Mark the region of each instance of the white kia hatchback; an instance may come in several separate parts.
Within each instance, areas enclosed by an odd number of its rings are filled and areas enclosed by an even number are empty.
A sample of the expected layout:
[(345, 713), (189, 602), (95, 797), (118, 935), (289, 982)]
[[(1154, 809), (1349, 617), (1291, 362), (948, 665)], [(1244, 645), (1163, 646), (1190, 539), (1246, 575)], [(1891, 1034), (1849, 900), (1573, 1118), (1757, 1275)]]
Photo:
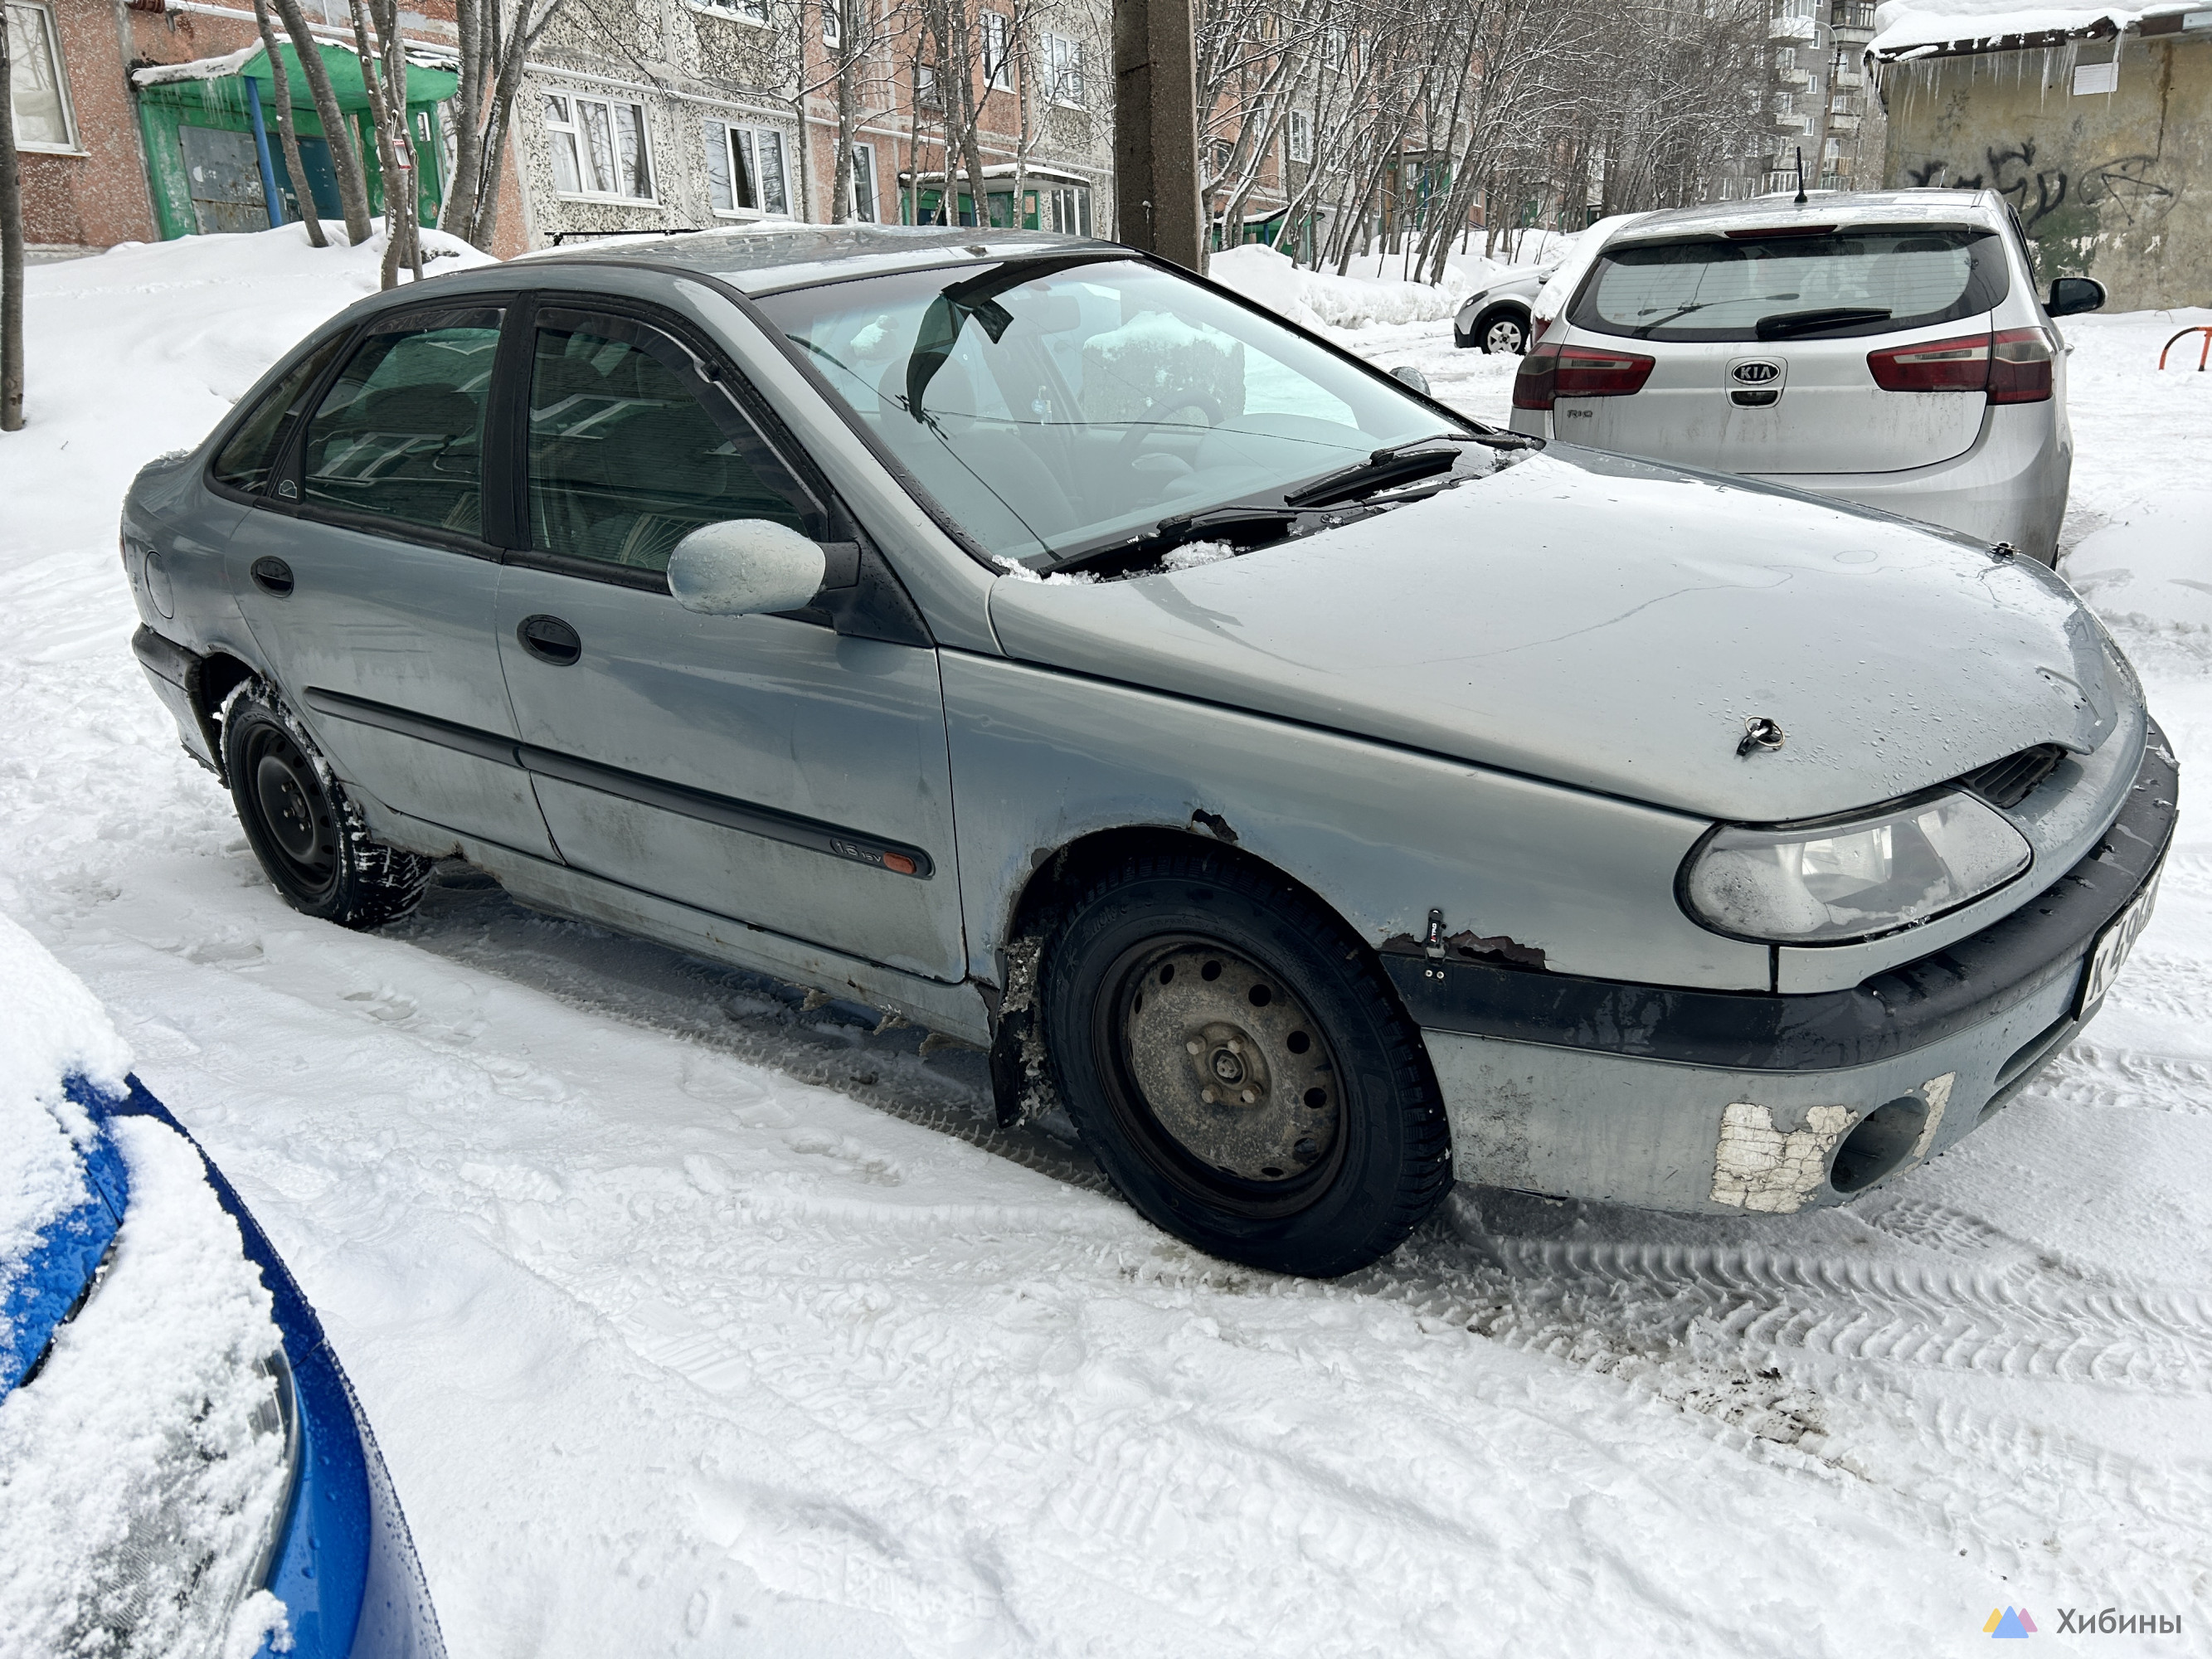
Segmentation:
[(1947, 527), (2052, 563), (2067, 499), (2073, 446), (2064, 407), (2064, 343), (2051, 319), (2101, 307), (2106, 291), (2088, 277), (2058, 277), (2047, 302), (2039, 298), (2029, 253), (2007, 202), (1995, 192), (1933, 189), (1771, 197), (1637, 216), (1586, 241), (1553, 277), (1537, 308), (1537, 334), (1516, 380), (1512, 427), (1524, 433), (1793, 486)]

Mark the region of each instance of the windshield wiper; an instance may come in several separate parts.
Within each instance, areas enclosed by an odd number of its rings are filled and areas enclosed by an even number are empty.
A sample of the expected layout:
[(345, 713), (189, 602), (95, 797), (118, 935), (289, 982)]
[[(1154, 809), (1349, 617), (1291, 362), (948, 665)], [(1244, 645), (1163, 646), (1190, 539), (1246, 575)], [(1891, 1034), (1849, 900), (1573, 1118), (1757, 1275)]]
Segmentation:
[(1786, 338), (1832, 328), (1888, 319), (1893, 314), (1889, 309), (1864, 307), (1831, 307), (1766, 316), (1755, 324), (1755, 337), (1761, 340)]
[(1056, 555), (1045, 564), (1031, 566), (1043, 574), (1054, 574), (1107, 556), (1126, 556), (1133, 562), (1162, 554), (1176, 547), (1222, 532), (1281, 529), (1304, 515), (1297, 507), (1253, 503), (1234, 503), (1160, 520), (1149, 530), (1096, 541)]
[(1481, 441), (1478, 434), (1443, 433), (1375, 450), (1365, 460), (1285, 494), (1282, 501), (1290, 507), (1311, 508), (1350, 501), (1390, 486), (1451, 471), (1457, 465), (1458, 453), (1449, 450), (1418, 449), (1414, 447), (1443, 441), (1474, 442)]
[(1638, 325), (1629, 331), (1632, 337), (1649, 337), (1651, 331), (1693, 312), (1705, 308), (1713, 302), (1694, 302), (1670, 312), (1650, 323)]

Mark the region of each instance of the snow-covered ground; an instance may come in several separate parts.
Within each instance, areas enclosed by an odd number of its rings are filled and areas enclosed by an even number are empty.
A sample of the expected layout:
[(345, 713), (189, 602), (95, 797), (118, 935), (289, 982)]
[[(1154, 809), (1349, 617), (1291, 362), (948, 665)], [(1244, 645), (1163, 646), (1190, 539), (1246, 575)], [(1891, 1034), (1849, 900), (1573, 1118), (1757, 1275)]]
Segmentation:
[[(2078, 550), (2184, 758), (2185, 817), (2156, 919), (2090, 1038), (1964, 1148), (1844, 1211), (1726, 1221), (1668, 1218), (1466, 1191), (1390, 1262), (1330, 1285), (1279, 1279), (1202, 1259), (1143, 1224), (1055, 1141), (996, 1132), (978, 1059), (800, 1006), (798, 993), (519, 907), (465, 871), (444, 872), (416, 920), (370, 937), (303, 921), (261, 879), (221, 791), (185, 758), (127, 650), (134, 618), (114, 550), (115, 500), (141, 459), (196, 440), (264, 362), (370, 282), (370, 252), (311, 254), (279, 233), (118, 252), (32, 274), (31, 428), (0, 449), (0, 908), (21, 921), (106, 1000), (146, 1078), (224, 1166), (315, 1302), (380, 1432), (455, 1656), (775, 1655), (1934, 1655), (1974, 1651), (1993, 1607), (2027, 1607), (2050, 1646), (2099, 1653), (2207, 1651), (2212, 1582), (2212, 626), (2209, 375), (2151, 370), (2163, 334), (2211, 314), (2073, 320)], [(1479, 415), (1502, 416), (1514, 363), (1451, 349), (1447, 319), (1346, 335)], [(2061, 1608), (2180, 1615), (2166, 1638), (2057, 1636)]]

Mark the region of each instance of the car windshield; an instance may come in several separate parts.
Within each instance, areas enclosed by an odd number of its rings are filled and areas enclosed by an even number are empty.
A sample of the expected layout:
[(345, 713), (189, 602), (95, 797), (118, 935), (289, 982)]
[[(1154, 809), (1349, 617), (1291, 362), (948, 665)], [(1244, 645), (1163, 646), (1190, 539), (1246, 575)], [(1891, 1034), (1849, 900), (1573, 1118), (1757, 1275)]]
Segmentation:
[(1913, 226), (1882, 227), (1736, 240), (1711, 239), (1627, 245), (1602, 253), (1569, 313), (1572, 325), (1598, 332), (1664, 341), (1739, 341), (1850, 337), (1937, 324), (1987, 312), (2004, 298), (2010, 283), (1997, 234), (1978, 228)]
[(760, 307), (814, 362), (854, 416), (990, 556), (1041, 567), (1171, 521), (1235, 507), (1275, 510), (1303, 484), (1369, 463), (1377, 451), (1468, 429), (1383, 379), (1257, 313), (1153, 265), (1114, 258), (939, 268), (799, 289), (762, 297)]

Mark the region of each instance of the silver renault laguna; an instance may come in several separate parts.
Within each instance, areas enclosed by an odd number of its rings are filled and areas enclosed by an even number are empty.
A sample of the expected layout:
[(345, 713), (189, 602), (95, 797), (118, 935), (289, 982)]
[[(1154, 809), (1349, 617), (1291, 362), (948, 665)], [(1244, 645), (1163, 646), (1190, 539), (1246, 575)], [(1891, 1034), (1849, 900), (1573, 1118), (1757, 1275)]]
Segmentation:
[(136, 649), (193, 754), (224, 780), (269, 878), (302, 912), (359, 928), (407, 912), (435, 859), (465, 859), (524, 899), (889, 1011), (990, 1050), (1003, 1114), (1060, 1108), (1135, 1207), (1207, 1252), (1292, 1273), (1340, 1274), (1395, 1248), (1455, 1181), (1723, 1216), (1835, 1203), (1938, 1155), (1998, 1110), (2094, 1013), (2148, 913), (2174, 813), (2175, 767), (2121, 653), (2061, 580), (2036, 563), (1850, 506), (1484, 428), (1224, 291), (1111, 244), (1014, 233), (859, 228), (697, 236), (523, 259), (363, 301), (285, 357), (196, 453), (149, 466), (125, 505), (122, 552), (143, 619)]

